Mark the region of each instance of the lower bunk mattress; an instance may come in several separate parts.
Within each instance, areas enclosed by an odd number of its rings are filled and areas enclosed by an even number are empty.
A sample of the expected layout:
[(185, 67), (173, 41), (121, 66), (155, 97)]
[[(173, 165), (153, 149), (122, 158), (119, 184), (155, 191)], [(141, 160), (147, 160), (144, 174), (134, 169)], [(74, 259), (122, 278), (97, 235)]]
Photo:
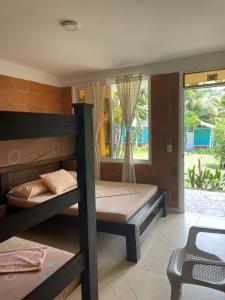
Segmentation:
[[(46, 251), (45, 257), (43, 261), (41, 269), (37, 271), (22, 272), (18, 272), (14, 271), (9, 273), (2, 271), (2, 267), (1, 265), (0, 280), (0, 299), (15, 300), (20, 300), (27, 296), (31, 291), (37, 287), (52, 274), (61, 267), (75, 255), (69, 252), (64, 251), (59, 249), (47, 246), (42, 244), (19, 238), (13, 237), (4, 242), (0, 243), (0, 255), (2, 255), (14, 251), (23, 251), (28, 249), (32, 249), (41, 248), (45, 247)], [(67, 298), (71, 293), (79, 284), (79, 278), (72, 281), (54, 300), (63, 300)]]
[[(137, 184), (116, 182), (106, 181), (96, 181), (96, 215), (98, 220), (117, 222), (121, 223), (126, 222), (157, 192), (158, 188), (156, 185), (144, 184)], [(14, 196), (8, 195), (8, 204), (12, 206), (23, 208), (27, 208), (55, 197), (56, 195), (50, 192), (47, 192), (34, 197), (27, 200), (20, 199)], [(64, 212), (64, 214), (78, 216), (78, 206), (77, 204), (67, 208)], [(70, 191), (67, 190), (63, 192)]]

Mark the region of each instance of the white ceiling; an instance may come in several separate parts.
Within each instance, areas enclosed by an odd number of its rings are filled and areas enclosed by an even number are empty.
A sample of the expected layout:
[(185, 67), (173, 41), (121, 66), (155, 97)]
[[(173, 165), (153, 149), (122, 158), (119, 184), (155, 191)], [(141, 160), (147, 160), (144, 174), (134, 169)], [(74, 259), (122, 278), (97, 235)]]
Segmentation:
[[(61, 77), (66, 77), (89, 72), (94, 72), (162, 61), (205, 53), (225, 50), (225, 0), (219, 0), (110, 0), (16, 0), (12, 1), (6, 0), (0, 0), (0, 60), (7, 61), (23, 65)], [(81, 23), (83, 28), (78, 32), (66, 32), (57, 24), (61, 19), (75, 19)]]

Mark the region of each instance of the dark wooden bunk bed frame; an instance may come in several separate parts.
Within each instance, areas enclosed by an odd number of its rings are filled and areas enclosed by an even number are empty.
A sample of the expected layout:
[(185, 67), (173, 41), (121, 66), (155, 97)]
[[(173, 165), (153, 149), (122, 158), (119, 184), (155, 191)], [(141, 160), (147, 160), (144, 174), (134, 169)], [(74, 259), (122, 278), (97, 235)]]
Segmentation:
[[(165, 217), (167, 214), (167, 190), (159, 189), (127, 222), (123, 223), (101, 220), (97, 220), (97, 231), (107, 233), (123, 236), (125, 237), (126, 241), (127, 260), (135, 263), (138, 262), (141, 256), (141, 245), (145, 239), (161, 217)], [(8, 192), (13, 187), (25, 182), (37, 179), (39, 174), (41, 174), (54, 171), (62, 168), (71, 170), (71, 167), (68, 168), (68, 162), (70, 166), (74, 162), (71, 162), (71, 156), (67, 156), (60, 161), (49, 160), (30, 164), (29, 168), (22, 166), (14, 166), (12, 172), (8, 172), (8, 168), (4, 170), (1, 186), (4, 187), (4, 194)], [(57, 223), (63, 222), (68, 222), (73, 225), (77, 225), (79, 221), (77, 217), (61, 214), (54, 218)], [(20, 208), (8, 205), (8, 212), (14, 212), (20, 210)]]
[[(38, 224), (58, 214), (68, 207), (78, 202), (79, 208), (79, 234), (80, 252), (71, 259), (36, 288), (28, 295), (23, 299), (41, 300), (49, 300), (54, 298), (75, 278), (80, 276), (82, 300), (98, 300), (98, 294), (97, 263), (96, 242), (96, 223), (95, 192), (93, 152), (92, 105), (86, 104), (75, 104), (75, 116), (69, 116), (52, 114), (30, 113), (6, 112), (0, 111), (0, 141), (72, 135), (75, 135), (76, 153), (76, 157), (78, 164), (78, 188), (63, 194), (30, 208), (21, 210), (5, 217), (0, 220), (0, 243), (33, 227)], [(39, 163), (34, 163), (21, 166), (16, 166), (0, 168), (0, 192), (1, 202), (4, 203), (8, 185), (8, 174), (24, 169), (30, 170)]]
[[(110, 221), (97, 220), (97, 231), (107, 233), (124, 236), (126, 240), (126, 244), (127, 260), (136, 263), (138, 262), (141, 256), (141, 245), (150, 232), (154, 227), (159, 219), (167, 215), (167, 204), (168, 194), (167, 190), (160, 189), (125, 223), (112, 222)], [(46, 161), (35, 162), (29, 165), (29, 169), (25, 166), (22, 165), (13, 167), (9, 170), (6, 168), (2, 170), (2, 178), (1, 185), (4, 190), (4, 194), (8, 192), (10, 188), (30, 180), (37, 179), (38, 175), (42, 173), (55, 171), (60, 168), (70, 169), (71, 170), (77, 169), (77, 166), (73, 156), (68, 156), (61, 159), (54, 159)], [(68, 220), (73, 223), (73, 222), (77, 223), (79, 221), (76, 217), (64, 215), (57, 218), (57, 222)], [(8, 207), (13, 211), (16, 209), (13, 207)], [(76, 103), (74, 107), (76, 115)], [(9, 171), (12, 172), (10, 177), (10, 175)], [(88, 150), (92, 151), (94, 150), (90, 149)]]

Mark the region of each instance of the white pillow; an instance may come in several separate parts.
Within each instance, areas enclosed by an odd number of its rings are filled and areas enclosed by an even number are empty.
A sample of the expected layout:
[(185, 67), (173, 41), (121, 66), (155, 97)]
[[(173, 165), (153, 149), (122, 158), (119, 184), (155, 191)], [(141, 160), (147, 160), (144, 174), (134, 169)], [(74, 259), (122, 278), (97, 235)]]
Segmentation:
[(75, 171), (68, 171), (68, 173), (70, 173), (76, 180), (77, 178), (77, 172)]

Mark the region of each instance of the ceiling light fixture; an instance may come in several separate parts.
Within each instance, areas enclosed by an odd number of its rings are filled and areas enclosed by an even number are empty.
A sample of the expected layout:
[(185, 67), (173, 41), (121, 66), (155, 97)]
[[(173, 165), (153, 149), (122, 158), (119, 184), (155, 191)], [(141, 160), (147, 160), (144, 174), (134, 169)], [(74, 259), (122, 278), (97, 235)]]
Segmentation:
[(69, 31), (77, 31), (79, 30), (81, 26), (77, 21), (73, 20), (64, 20), (60, 22), (60, 24), (63, 28), (64, 30)]

